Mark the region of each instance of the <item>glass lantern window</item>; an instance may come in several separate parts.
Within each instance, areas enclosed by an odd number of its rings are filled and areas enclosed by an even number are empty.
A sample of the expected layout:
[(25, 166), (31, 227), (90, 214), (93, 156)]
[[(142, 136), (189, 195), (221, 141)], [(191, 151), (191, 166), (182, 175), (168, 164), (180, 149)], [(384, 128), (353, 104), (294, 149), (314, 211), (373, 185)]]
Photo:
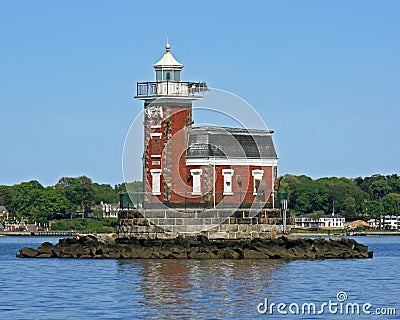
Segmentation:
[(156, 81), (158, 81), (162, 80), (162, 71), (160, 70), (156, 70)]
[(174, 73), (174, 80), (176, 81), (180, 81), (181, 79), (181, 71), (177, 70), (175, 70)]
[(164, 70), (164, 80), (173, 80), (172, 78), (173, 72), (172, 74), (172, 70)]

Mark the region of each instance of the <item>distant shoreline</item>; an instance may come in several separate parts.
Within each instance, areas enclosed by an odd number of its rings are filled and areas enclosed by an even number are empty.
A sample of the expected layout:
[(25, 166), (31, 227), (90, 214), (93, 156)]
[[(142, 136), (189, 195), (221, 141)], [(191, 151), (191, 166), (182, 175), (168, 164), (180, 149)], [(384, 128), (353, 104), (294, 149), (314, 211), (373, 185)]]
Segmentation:
[(364, 232), (359, 232), (354, 234), (338, 233), (340, 234), (331, 232), (331, 234), (318, 232), (295, 232), (291, 233), (291, 235), (296, 236), (307, 236), (307, 237), (311, 236), (315, 236), (324, 237), (336, 235), (341, 236), (400, 236), (400, 231), (386, 231), (372, 232), (366, 231)]
[[(15, 236), (28, 237), (32, 236), (41, 237), (48, 237), (57, 236), (68, 237), (78, 233), (81, 234), (101, 234), (101, 233), (90, 231), (63, 230), (54, 230), (52, 231), (36, 231), (32, 232), (26, 231), (0, 231), (0, 236)], [(289, 234), (291, 235), (299, 237), (305, 236), (310, 237), (316, 236), (314, 237), (344, 236), (400, 236), (400, 231), (366, 231), (364, 232), (360, 232), (353, 234), (340, 233), (336, 232), (332, 232), (329, 234), (326, 232), (295, 232)]]
[(65, 230), (55, 230), (51, 231), (4, 231), (0, 231), (0, 236), (16, 236), (27, 237), (31, 236), (46, 237), (51, 236), (72, 236), (77, 233), (84, 234), (94, 233), (93, 232), (85, 231)]

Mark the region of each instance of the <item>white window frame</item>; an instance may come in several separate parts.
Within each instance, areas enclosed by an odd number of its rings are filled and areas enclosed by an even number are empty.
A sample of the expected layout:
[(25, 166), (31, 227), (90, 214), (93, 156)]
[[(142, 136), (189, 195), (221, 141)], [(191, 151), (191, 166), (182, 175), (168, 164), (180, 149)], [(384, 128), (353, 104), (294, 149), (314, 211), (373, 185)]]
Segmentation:
[(253, 195), (257, 195), (256, 184), (256, 180), (262, 181), (263, 173), (264, 175), (264, 170), (260, 170), (259, 169), (255, 170), (252, 170), (253, 182)]
[(192, 177), (193, 189), (191, 194), (194, 195), (202, 195), (201, 188), (201, 181), (202, 169), (191, 169), (190, 172)]
[[(150, 133), (150, 138), (153, 139), (155, 137), (157, 137), (161, 139), (162, 135), (162, 133)], [(161, 155), (160, 154), (156, 155), (153, 155), (152, 153), (151, 158), (161, 158)]]
[(160, 183), (162, 171), (161, 169), (151, 169), (150, 171), (152, 178), (152, 195), (161, 195), (161, 183)]
[(150, 133), (150, 137), (153, 138), (153, 137), (157, 137), (161, 138), (162, 134), (163, 133)]
[(233, 195), (232, 183), (232, 179), (234, 172), (234, 170), (232, 169), (223, 169), (222, 172), (224, 179), (223, 195)]

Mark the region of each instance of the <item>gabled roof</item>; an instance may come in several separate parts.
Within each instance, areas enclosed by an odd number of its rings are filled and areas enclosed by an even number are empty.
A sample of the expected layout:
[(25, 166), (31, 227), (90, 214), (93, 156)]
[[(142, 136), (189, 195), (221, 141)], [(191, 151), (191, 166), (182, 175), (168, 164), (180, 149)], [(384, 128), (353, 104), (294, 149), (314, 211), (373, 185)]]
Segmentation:
[(235, 128), (207, 126), (189, 127), (188, 134), (188, 146), (186, 158), (240, 158), (277, 159), (277, 155), (275, 149), (272, 138), (273, 131), (265, 130)]
[(170, 45), (167, 43), (165, 47), (166, 49), (166, 51), (163, 57), (155, 64), (154, 65), (155, 68), (162, 67), (166, 67), (183, 68), (183, 65), (176, 60), (173, 56), (170, 51)]

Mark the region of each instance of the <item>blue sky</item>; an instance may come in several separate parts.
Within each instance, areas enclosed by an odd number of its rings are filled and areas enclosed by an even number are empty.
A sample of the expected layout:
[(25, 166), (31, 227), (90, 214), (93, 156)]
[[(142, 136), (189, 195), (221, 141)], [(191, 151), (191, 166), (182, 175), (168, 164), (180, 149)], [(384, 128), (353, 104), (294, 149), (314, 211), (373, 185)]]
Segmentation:
[(0, 1), (0, 151), (0, 184), (12, 184), (37, 178), (44, 185), (54, 185), (61, 176), (87, 175), (97, 182), (114, 184), (123, 181), (121, 165), (124, 140), (131, 123), (142, 108), (142, 102), (133, 100), (136, 81), (151, 81), (153, 77), (153, 64), (162, 57), (167, 32), (173, 55), (185, 65), (183, 76), (186, 81), (206, 81), (209, 86), (233, 92), (247, 101), (261, 114), (268, 127), (275, 130), (274, 138), (280, 160), (279, 173), (305, 174), (313, 177), (332, 176), (356, 177), (380, 173), (399, 173), (400, 65), (400, 1), (241, 1), (236, 4), (232, 1), (121, 1)]

